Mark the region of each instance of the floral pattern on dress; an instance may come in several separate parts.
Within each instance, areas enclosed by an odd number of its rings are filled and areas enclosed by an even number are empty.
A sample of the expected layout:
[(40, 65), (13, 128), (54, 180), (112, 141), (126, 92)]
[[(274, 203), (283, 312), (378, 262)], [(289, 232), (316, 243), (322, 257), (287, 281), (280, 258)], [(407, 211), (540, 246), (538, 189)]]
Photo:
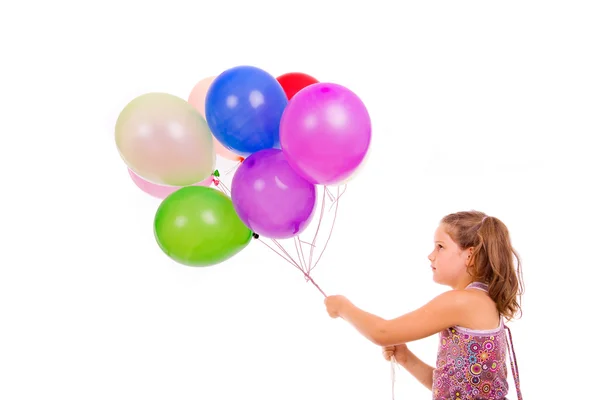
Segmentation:
[[(452, 327), (440, 332), (439, 337), (438, 355), (435, 369), (433, 375), (433, 400), (499, 400), (507, 398), (508, 390), (506, 357), (508, 344), (503, 322), (500, 322), (500, 326), (493, 330), (483, 331), (471, 330), (460, 327)], [(469, 286), (484, 290), (488, 287), (481, 283), (474, 283)]]

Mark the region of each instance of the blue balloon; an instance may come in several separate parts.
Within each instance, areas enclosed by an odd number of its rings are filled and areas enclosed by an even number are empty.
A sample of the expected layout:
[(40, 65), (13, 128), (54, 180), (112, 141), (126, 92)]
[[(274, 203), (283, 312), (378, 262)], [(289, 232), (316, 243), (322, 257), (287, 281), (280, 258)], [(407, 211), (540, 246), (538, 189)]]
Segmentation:
[(210, 129), (215, 137), (222, 145), (235, 153), (245, 157), (261, 150), (273, 148), (280, 148), (279, 133), (279, 127), (282, 114), (288, 103), (287, 97), (282, 87), (274, 76), (261, 69), (250, 66), (238, 66), (222, 72), (213, 82), (209, 88), (206, 96), (205, 105), (206, 120)]

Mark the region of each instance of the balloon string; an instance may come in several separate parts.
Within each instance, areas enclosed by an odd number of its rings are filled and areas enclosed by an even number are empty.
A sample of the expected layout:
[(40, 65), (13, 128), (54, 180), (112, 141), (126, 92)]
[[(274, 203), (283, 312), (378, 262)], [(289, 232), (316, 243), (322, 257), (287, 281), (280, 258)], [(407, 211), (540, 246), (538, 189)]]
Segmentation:
[(390, 361), (391, 369), (391, 377), (392, 383), (391, 387), (392, 395), (392, 400), (396, 399), (395, 398), (395, 383), (396, 379), (395, 372), (395, 367), (396, 363), (397, 363), (394, 355), (393, 354)]
[(283, 254), (280, 253), (272, 247), (265, 241), (259, 238), (258, 240), (266, 246), (276, 254), (292, 265), (300, 271), (302, 272), (306, 280), (312, 283), (321, 293), (325, 297), (327, 297), (323, 290), (319, 286), (309, 274), (295, 261), (277, 240), (272, 239), (272, 240), (280, 250)]
[(225, 194), (229, 196), (231, 195), (231, 193), (229, 189), (218, 177), (213, 176), (213, 184)]
[[(310, 274), (321, 259), (326, 249), (332, 235), (336, 220), (339, 204), (339, 200), (346, 190), (345, 184), (343, 189), (340, 193), (340, 187), (337, 188), (337, 197), (332, 194), (328, 187), (324, 186), (321, 208), (317, 227), (311, 243), (301, 240), (299, 236), (294, 236), (294, 243), (298, 260), (297, 262), (276, 239), (270, 239), (277, 249), (271, 246), (264, 240), (259, 238), (258, 240), (265, 245), (272, 251), (303, 273), (306, 281), (312, 283), (321, 293), (325, 297), (327, 297), (325, 293), (315, 281)], [(321, 225), (325, 214), (326, 196), (333, 202), (329, 208), (329, 212), (335, 207), (332, 224), (324, 246), (314, 264), (312, 262), (317, 240), (321, 231)], [(213, 176), (213, 184), (224, 193), (230, 197), (231, 191), (217, 176)], [(310, 246), (309, 258), (308, 263), (304, 254), (303, 243)]]
[[(318, 262), (323, 254), (331, 236), (334, 228), (337, 216), (337, 212), (339, 203), (338, 202), (341, 197), (344, 193), (346, 189), (346, 184), (343, 190), (340, 194), (340, 189), (338, 185), (337, 192), (337, 196), (333, 196), (328, 187), (326, 185), (324, 188), (319, 218), (316, 230), (313, 239), (312, 243), (310, 243), (311, 249), (310, 248), (309, 263), (308, 272), (310, 273), (316, 266)], [(331, 228), (325, 245), (317, 261), (314, 265), (312, 263), (314, 251), (316, 248), (316, 242), (320, 229), (324, 214), (325, 204), (325, 196), (328, 195), (333, 202), (329, 209), (329, 212), (335, 205), (335, 211), (333, 220)]]
[(226, 171), (224, 175), (228, 175), (232, 172), (236, 170), (242, 163), (244, 160), (243, 156), (242, 158), (241, 156), (240, 158), (236, 164), (228, 170)]
[[(330, 207), (329, 212), (334, 206), (335, 208), (332, 224), (327, 238), (324, 246), (321, 252), (314, 265), (309, 266), (309, 272), (316, 267), (318, 263), (323, 255), (331, 238), (334, 228), (337, 216), (338, 209), (339, 205), (339, 200), (344, 193), (346, 189), (346, 185), (344, 185), (344, 189), (340, 194), (340, 187), (337, 188), (337, 195), (333, 203)], [(327, 192), (330, 190), (326, 187), (323, 189)], [(315, 240), (313, 240), (313, 245), (310, 249), (314, 248)], [(317, 234), (319, 230), (319, 227), (317, 227)], [(316, 234), (315, 237), (316, 239)]]
[(323, 219), (325, 204), (325, 196), (327, 192), (327, 188), (324, 188), (323, 193), (319, 218), (315, 233), (314, 234), (310, 249), (309, 258), (308, 269), (309, 273), (312, 269), (312, 265), (313, 255), (316, 245), (316, 242), (320, 228)]
[(310, 272), (306, 266), (306, 261), (304, 256), (304, 252), (302, 246), (302, 245), (298, 236), (294, 236), (294, 243), (296, 250), (296, 252), (300, 261), (300, 265), (303, 270), (305, 270), (305, 268)]
[[(302, 272), (306, 280), (311, 282), (323, 295), (324, 297), (328, 297), (310, 275), (310, 271), (304, 270), (301, 265), (294, 260), (293, 258), (277, 240), (271, 239), (273, 243), (275, 243), (278, 248), (288, 257), (291, 262), (296, 268)], [(269, 246), (270, 250), (275, 250), (273, 249)], [(266, 243), (261, 240), (261, 242)], [(280, 256), (282, 255), (278, 253)]]

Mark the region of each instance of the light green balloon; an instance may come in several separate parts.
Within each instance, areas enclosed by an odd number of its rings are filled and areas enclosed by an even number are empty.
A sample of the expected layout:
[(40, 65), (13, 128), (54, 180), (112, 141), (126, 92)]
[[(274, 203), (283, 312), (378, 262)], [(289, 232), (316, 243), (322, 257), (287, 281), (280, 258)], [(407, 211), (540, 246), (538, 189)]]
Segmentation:
[(193, 106), (183, 99), (167, 93), (147, 93), (134, 99), (126, 105), (119, 115), (115, 127), (115, 141), (120, 155), (130, 169), (145, 180), (158, 185), (177, 186), (188, 186), (204, 180), (215, 170), (216, 156), (213, 137), (205, 119)]
[(237, 214), (230, 198), (218, 190), (213, 188), (201, 186), (188, 186), (175, 191), (163, 200), (156, 213), (154, 223), (154, 233), (158, 244), (165, 254), (177, 262), (188, 266), (201, 267), (214, 265), (222, 262), (234, 256), (248, 245), (253, 236), (252, 232), (242, 221)]

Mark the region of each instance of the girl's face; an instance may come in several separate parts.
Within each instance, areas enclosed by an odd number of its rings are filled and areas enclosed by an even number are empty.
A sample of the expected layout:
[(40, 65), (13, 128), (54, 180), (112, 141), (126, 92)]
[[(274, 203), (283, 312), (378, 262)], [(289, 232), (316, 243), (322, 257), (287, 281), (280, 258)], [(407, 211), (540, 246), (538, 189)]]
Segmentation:
[(433, 273), (433, 278), (436, 283), (449, 286), (455, 289), (462, 286), (466, 286), (470, 281), (467, 267), (471, 252), (470, 249), (462, 249), (450, 238), (443, 223), (436, 230), (434, 236), (434, 250), (429, 254), (428, 259), (430, 260)]

